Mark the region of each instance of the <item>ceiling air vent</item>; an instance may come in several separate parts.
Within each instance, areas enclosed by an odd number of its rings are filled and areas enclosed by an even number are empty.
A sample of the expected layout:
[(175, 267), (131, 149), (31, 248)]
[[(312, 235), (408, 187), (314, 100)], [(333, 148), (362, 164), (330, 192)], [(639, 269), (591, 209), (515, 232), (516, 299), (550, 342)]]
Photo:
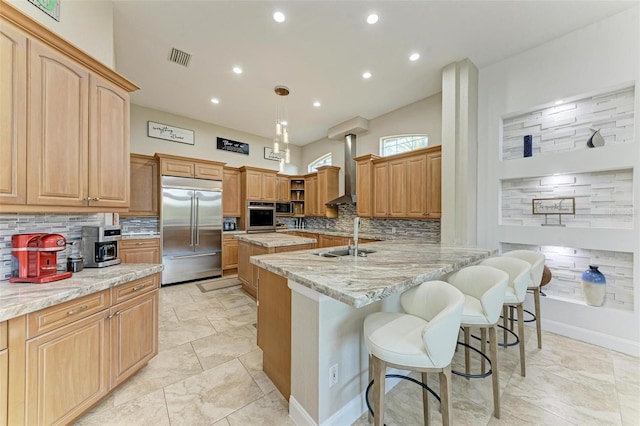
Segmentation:
[(172, 62), (176, 63), (185, 67), (188, 67), (192, 55), (183, 51), (179, 50), (175, 48), (172, 48), (170, 53), (169, 60), (171, 62)]

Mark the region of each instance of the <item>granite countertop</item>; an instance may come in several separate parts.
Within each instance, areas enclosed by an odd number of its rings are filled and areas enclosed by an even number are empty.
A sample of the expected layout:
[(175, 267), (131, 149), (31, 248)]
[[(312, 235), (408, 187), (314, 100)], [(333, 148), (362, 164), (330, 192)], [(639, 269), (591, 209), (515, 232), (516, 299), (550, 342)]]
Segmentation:
[(159, 239), (161, 234), (157, 233), (129, 233), (127, 234), (122, 235), (122, 240), (143, 239)]
[(74, 299), (138, 279), (162, 271), (164, 266), (160, 264), (121, 264), (103, 268), (85, 268), (82, 272), (74, 273), (72, 277), (58, 281), (42, 284), (20, 283), (9, 283), (9, 281), (0, 281), (0, 321), (6, 320)]
[(291, 246), (307, 244), (313, 244), (318, 241), (314, 238), (309, 238), (296, 236), (284, 233), (272, 232), (265, 233), (261, 233), (239, 234), (234, 237), (238, 240), (265, 247), (276, 247)]
[[(352, 232), (334, 231), (321, 228), (316, 229), (310, 228), (299, 229), (291, 228), (286, 228), (288, 229), (278, 230), (278, 232), (297, 232), (326, 235), (331, 236), (347, 237), (352, 238), (353, 234)], [(363, 239), (382, 240), (390, 239), (389, 236), (382, 237), (381, 235), (364, 233), (359, 233), (359, 239)], [(401, 238), (406, 240), (406, 236), (402, 236)]]
[(439, 279), (444, 275), (479, 261), (496, 253), (497, 249), (449, 246), (437, 243), (430, 243), (418, 240), (408, 240), (381, 241), (363, 244), (359, 247), (376, 251), (364, 257), (345, 256), (341, 257), (322, 257), (313, 253), (335, 249), (339, 247), (299, 251), (293, 254), (289, 252), (254, 256), (250, 258), (251, 263), (296, 282), (313, 290), (356, 308), (362, 307), (396, 293), (401, 293), (425, 281)]

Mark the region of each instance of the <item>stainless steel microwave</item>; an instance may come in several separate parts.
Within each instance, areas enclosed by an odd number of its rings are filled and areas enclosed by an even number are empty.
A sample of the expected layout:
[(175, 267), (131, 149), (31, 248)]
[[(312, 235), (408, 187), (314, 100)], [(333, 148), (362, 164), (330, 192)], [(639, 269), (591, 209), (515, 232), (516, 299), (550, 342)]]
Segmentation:
[(249, 201), (247, 207), (246, 232), (275, 232), (276, 228), (276, 210), (275, 203), (271, 202), (255, 202)]
[(277, 202), (276, 205), (276, 213), (278, 216), (282, 216), (293, 215), (294, 213), (294, 206), (292, 202)]

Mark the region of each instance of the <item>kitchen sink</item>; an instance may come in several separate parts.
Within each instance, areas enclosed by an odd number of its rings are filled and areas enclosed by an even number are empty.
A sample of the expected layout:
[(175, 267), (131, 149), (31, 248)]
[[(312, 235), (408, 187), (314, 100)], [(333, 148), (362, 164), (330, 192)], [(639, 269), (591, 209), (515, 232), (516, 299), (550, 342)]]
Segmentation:
[[(348, 249), (335, 249), (331, 250), (319, 252), (315, 252), (314, 254), (322, 257), (339, 257), (351, 255), (350, 254)], [(375, 253), (375, 250), (363, 249), (358, 249), (358, 257), (365, 257), (371, 253)], [(353, 249), (351, 254), (353, 256)]]

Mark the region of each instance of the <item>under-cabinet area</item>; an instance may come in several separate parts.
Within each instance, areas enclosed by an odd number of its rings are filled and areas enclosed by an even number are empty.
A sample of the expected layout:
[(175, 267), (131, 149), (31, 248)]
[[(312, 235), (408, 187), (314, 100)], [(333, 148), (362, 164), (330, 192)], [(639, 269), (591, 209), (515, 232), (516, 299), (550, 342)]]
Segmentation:
[(0, 300), (17, 291), (20, 295), (11, 297), (0, 310), (0, 343), (0, 424), (56, 425), (70, 423), (145, 365), (158, 353), (158, 300), (161, 265), (116, 265), (101, 273), (95, 270), (80, 272), (68, 279), (66, 288), (52, 288), (39, 294), (39, 285), (1, 283)]

